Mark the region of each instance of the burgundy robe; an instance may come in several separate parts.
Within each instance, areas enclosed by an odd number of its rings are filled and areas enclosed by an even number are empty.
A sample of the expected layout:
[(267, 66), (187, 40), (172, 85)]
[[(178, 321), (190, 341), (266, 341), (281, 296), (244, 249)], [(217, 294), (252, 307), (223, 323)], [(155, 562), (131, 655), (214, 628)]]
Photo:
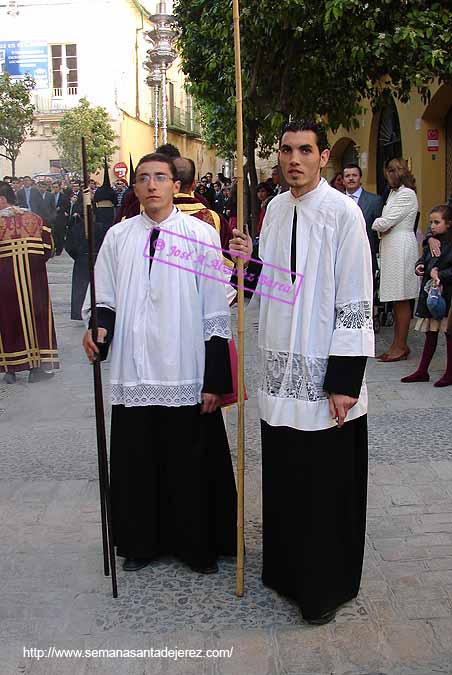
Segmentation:
[(53, 252), (53, 242), (50, 228), (45, 225), (41, 217), (29, 211), (14, 206), (10, 206), (0, 212), (0, 372), (17, 372), (43, 366), (46, 370), (59, 368), (59, 363), (54, 324), (47, 277), (46, 262)]

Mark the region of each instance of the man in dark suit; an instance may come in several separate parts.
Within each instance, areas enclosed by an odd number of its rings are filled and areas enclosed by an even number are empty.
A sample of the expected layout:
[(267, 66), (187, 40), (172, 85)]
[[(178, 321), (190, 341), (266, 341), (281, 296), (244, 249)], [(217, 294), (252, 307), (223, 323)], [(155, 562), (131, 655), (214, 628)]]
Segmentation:
[(35, 211), (43, 220), (52, 225), (54, 223), (56, 216), (56, 208), (54, 195), (49, 191), (47, 182), (43, 181), (38, 181), (38, 189), (40, 196), (40, 202), (37, 203), (37, 210)]
[(25, 186), (17, 191), (17, 202), (19, 207), (31, 210), (33, 212), (41, 215), (39, 210), (42, 205), (42, 198), (40, 192), (35, 186), (30, 176), (24, 176), (23, 181)]
[(379, 244), (377, 233), (372, 230), (372, 225), (376, 218), (380, 217), (383, 209), (383, 201), (381, 197), (363, 189), (361, 183), (362, 175), (362, 171), (358, 164), (350, 163), (343, 168), (343, 179), (346, 190), (346, 194), (356, 202), (361, 209), (366, 223), (366, 228), (372, 255), (372, 263), (374, 278), (377, 268), (376, 256)]
[(55, 202), (55, 218), (52, 227), (55, 243), (55, 253), (57, 256), (61, 254), (63, 250), (70, 209), (70, 199), (64, 192), (60, 183), (56, 181), (52, 184), (52, 191)]

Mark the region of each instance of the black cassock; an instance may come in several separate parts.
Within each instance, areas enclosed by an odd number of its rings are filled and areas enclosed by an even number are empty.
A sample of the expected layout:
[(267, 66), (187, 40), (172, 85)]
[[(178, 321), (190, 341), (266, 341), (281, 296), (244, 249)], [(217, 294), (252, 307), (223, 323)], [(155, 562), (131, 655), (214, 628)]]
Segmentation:
[[(365, 542), (368, 457), (367, 414), (345, 423), (343, 427), (314, 431), (302, 431), (282, 426), (274, 427), (261, 420), (263, 492), (263, 581), (267, 585), (297, 602), (305, 619), (314, 619), (356, 597), (360, 588)], [(367, 357), (330, 357), (324, 388), (328, 391), (358, 397)]]
[[(368, 455), (367, 414), (345, 423), (343, 427), (312, 431), (305, 431), (283, 426), (272, 426), (261, 419), (263, 507), (263, 566), (262, 577), (264, 584), (297, 602), (305, 619), (315, 619), (357, 596), (361, 581), (365, 541), (367, 493)], [(368, 358), (362, 356), (350, 357), (330, 356), (323, 387), (327, 392), (347, 395), (358, 399)], [(246, 284), (249, 289), (246, 294), (251, 295), (256, 287), (262, 266), (252, 261), (247, 270), (254, 275), (255, 282)], [(291, 269), (296, 270), (296, 243), (293, 235), (291, 250)]]
[[(154, 406), (128, 407), (115, 404), (112, 408), (110, 461), (111, 489), (114, 540), (118, 555), (128, 558), (151, 558), (161, 555), (175, 555), (188, 564), (197, 568), (209, 567), (221, 555), (232, 556), (236, 554), (236, 522), (237, 500), (234, 476), (229, 447), (221, 411), (200, 415), (200, 405), (175, 407)], [(232, 383), (228, 344), (227, 340), (213, 336), (206, 344), (206, 358), (203, 391), (220, 394), (232, 392)], [(104, 349), (103, 358), (114, 333), (114, 311), (99, 307), (99, 325), (107, 329), (108, 342)]]

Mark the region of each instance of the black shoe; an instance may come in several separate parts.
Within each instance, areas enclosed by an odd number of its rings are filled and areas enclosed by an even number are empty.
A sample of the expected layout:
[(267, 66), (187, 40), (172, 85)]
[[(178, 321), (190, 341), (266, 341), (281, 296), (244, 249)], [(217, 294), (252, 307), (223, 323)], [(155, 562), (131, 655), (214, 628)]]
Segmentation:
[(219, 570), (218, 565), (215, 561), (214, 563), (208, 566), (204, 567), (200, 567), (193, 565), (189, 565), (190, 569), (195, 572), (201, 574), (211, 574), (218, 573)]
[(54, 377), (54, 372), (47, 372), (39, 368), (32, 368), (29, 373), (28, 382), (30, 383), (34, 383), (48, 380)]
[(152, 559), (144, 559), (126, 558), (123, 563), (123, 571), (137, 571), (149, 565), (152, 561)]
[(7, 384), (12, 384), (16, 382), (16, 376), (14, 372), (7, 372), (4, 377), (4, 382)]
[(334, 620), (336, 616), (336, 610), (334, 609), (321, 615), (320, 617), (316, 618), (308, 619), (304, 620), (309, 624), (318, 626), (326, 624)]

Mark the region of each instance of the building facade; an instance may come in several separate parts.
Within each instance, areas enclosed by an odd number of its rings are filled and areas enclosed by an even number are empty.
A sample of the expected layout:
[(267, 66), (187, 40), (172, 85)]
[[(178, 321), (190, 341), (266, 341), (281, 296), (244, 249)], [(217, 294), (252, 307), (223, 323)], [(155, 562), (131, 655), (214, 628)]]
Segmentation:
[[(416, 179), (420, 211), (420, 225), (424, 232), (428, 222), (428, 214), (431, 207), (446, 202), (452, 195), (452, 87), (446, 84), (440, 85), (436, 84), (431, 87), (431, 100), (425, 104), (415, 91), (406, 105), (390, 98), (380, 112), (373, 113), (369, 105), (359, 119), (359, 128), (351, 130), (341, 128), (334, 134), (329, 134), (331, 149), (331, 158), (322, 175), (329, 180), (349, 162), (359, 163), (363, 171), (363, 182), (365, 189), (382, 194), (385, 185), (383, 169), (386, 161), (395, 157), (402, 157), (406, 159)], [(277, 154), (273, 153), (267, 160), (257, 159), (259, 180), (265, 180), (271, 175), (271, 167), (277, 163)]]
[(393, 157), (402, 157), (406, 159), (416, 179), (420, 213), (420, 225), (424, 232), (428, 222), (428, 214), (431, 207), (444, 203), (452, 196), (452, 87), (445, 84), (441, 85), (435, 84), (431, 90), (431, 100), (425, 104), (415, 91), (406, 105), (390, 98), (381, 110), (374, 114), (369, 106), (359, 120), (359, 128), (350, 131), (340, 128), (338, 132), (330, 137), (331, 145), (331, 158), (325, 175), (329, 179), (348, 162), (354, 161), (359, 163), (363, 171), (363, 183), (368, 190), (382, 194), (385, 184), (383, 171), (385, 162)]
[[(60, 162), (53, 140), (53, 132), (65, 111), (77, 105), (82, 96), (92, 104), (106, 107), (116, 134), (119, 148), (111, 163), (122, 161), (129, 165), (129, 152), (135, 163), (143, 155), (154, 150), (152, 93), (146, 82), (148, 72), (143, 65), (149, 45), (144, 38), (144, 32), (151, 28), (147, 13), (138, 0), (22, 0), (0, 8), (0, 68), (19, 78), (26, 72), (32, 73), (36, 82), (33, 99), (36, 109), (34, 124), (35, 135), (29, 138), (22, 147), (16, 166), (16, 175), (43, 173), (59, 170)], [(168, 141), (178, 146), (182, 154), (194, 160), (200, 173), (221, 171), (222, 162), (203, 143), (200, 129), (193, 114), (192, 103), (185, 90), (183, 75), (176, 59), (168, 71), (167, 107), (168, 111)], [(0, 156), (0, 172), (1, 176), (11, 173), (10, 163)]]

